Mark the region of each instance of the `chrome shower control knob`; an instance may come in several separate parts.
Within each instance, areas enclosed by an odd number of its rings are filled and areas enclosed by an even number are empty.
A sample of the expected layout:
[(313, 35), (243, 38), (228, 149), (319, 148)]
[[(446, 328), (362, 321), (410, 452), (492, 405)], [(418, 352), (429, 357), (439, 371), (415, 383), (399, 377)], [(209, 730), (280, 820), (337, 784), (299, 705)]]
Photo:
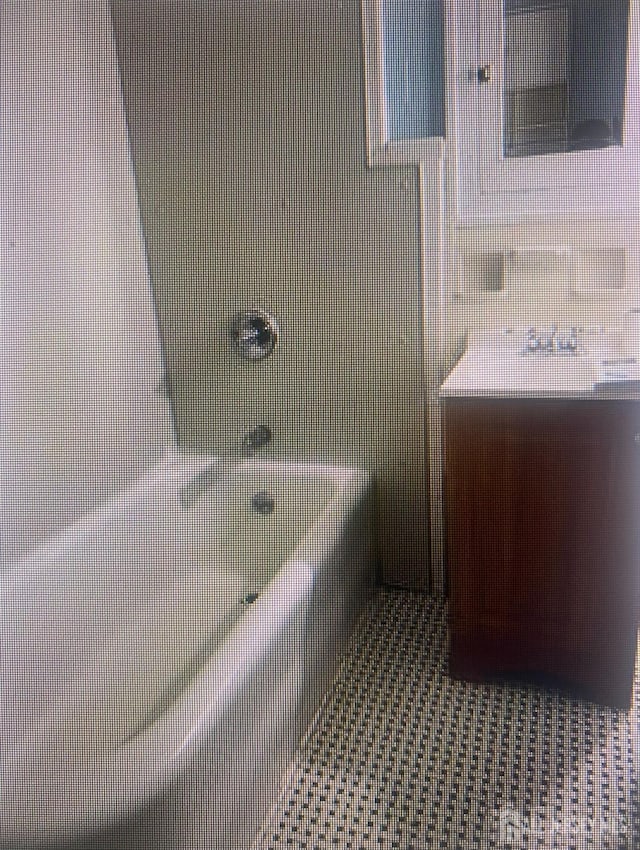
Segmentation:
[(264, 359), (272, 353), (278, 341), (279, 329), (276, 320), (265, 311), (258, 309), (252, 309), (236, 314), (231, 323), (230, 331), (232, 340), (236, 349), (241, 356), (251, 361)]

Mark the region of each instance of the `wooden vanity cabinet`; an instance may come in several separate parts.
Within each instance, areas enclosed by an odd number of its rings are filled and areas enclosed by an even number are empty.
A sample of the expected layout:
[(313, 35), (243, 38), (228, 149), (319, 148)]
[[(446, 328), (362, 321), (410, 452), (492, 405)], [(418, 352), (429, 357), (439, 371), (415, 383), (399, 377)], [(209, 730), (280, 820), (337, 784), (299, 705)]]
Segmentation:
[(627, 709), (630, 704), (634, 669), (640, 593), (640, 401), (601, 399), (570, 400), (554, 399), (444, 398), (445, 496), (450, 627), (450, 670), (453, 675), (474, 680), (507, 676), (559, 686), (596, 702)]

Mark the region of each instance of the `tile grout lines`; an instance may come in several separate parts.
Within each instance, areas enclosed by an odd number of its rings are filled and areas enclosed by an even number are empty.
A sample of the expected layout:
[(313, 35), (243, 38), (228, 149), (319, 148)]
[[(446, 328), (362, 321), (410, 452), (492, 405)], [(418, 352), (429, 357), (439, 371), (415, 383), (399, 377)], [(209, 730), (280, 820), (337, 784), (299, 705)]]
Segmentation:
[[(406, 591), (382, 589), (376, 594), (353, 634), (332, 688), (297, 754), (278, 801), (252, 850), (330, 850), (430, 850), (436, 848), (475, 850), (542, 848), (549, 850), (631, 850), (640, 844), (640, 810), (638, 797), (640, 684), (636, 678), (634, 705), (628, 715), (571, 698), (543, 688), (499, 683), (472, 684), (450, 679), (447, 672), (447, 632), (446, 603)], [(500, 817), (511, 817), (511, 843), (505, 826)]]

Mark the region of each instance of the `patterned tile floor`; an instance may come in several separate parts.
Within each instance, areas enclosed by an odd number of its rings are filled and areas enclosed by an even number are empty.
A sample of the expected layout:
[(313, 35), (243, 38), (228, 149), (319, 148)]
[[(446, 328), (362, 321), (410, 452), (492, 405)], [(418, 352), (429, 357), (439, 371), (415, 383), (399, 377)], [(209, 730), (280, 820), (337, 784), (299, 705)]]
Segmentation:
[(302, 850), (403, 850), (513, 848), (632, 850), (640, 847), (639, 775), (640, 771), (640, 687), (636, 679), (633, 708), (628, 713), (600, 707), (543, 688), (504, 684), (471, 684), (452, 680), (447, 674), (447, 635), (446, 604), (406, 591), (380, 590), (356, 629), (334, 685), (295, 759), (290, 775), (253, 850), (281, 850), (292, 847)]

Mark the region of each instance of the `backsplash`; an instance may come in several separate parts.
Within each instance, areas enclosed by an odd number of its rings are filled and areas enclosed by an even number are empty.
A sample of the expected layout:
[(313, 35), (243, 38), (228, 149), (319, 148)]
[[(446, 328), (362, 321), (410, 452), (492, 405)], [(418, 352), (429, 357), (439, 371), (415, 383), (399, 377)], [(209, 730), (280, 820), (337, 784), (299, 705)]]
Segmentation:
[[(510, 324), (545, 323), (584, 326), (601, 324), (606, 328), (620, 325), (627, 310), (640, 305), (640, 263), (637, 245), (640, 240), (637, 223), (625, 222), (626, 235), (621, 236), (619, 229), (602, 221), (599, 230), (615, 232), (615, 242), (594, 248), (583, 248), (582, 239), (567, 226), (555, 234), (555, 241), (543, 242), (536, 226), (519, 225), (518, 243), (505, 239), (504, 247), (498, 250), (494, 233), (487, 238), (480, 232), (471, 241), (469, 234), (453, 235), (449, 241), (449, 273), (444, 281), (443, 338), (445, 369), (459, 350), (460, 341), (468, 328), (497, 327)], [(601, 232), (596, 241), (605, 242)]]

